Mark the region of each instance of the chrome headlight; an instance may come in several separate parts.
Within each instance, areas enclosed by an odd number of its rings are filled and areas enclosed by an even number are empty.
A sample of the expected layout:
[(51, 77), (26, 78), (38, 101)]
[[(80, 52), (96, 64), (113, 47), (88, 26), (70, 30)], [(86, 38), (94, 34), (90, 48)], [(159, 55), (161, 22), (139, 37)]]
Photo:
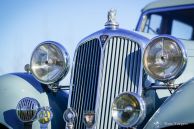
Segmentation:
[(66, 49), (63, 46), (56, 42), (50, 41), (45, 41), (37, 46), (33, 52), (31, 59), (30, 65), (32, 74), (34, 75), (34, 77), (42, 83), (45, 84), (50, 84), (58, 81), (61, 79), (68, 73), (70, 65), (69, 64), (69, 54), (68, 54)]
[(168, 81), (174, 79), (175, 79), (181, 75), (184, 70), (186, 66), (187, 61), (187, 57), (186, 52), (183, 45), (180, 41), (173, 37), (172, 36), (162, 35), (163, 36), (158, 36), (151, 40), (151, 41), (147, 46), (145, 50), (143, 58), (144, 68), (147, 73), (152, 77), (157, 80), (162, 81)]
[(25, 122), (33, 122), (35, 119), (38, 111), (40, 107), (40, 106), (39, 102), (35, 99), (27, 97), (26, 97), (22, 99), (18, 102), (16, 109), (16, 111), (17, 117), (18, 117), (20, 121)]
[(125, 92), (116, 97), (112, 105), (112, 116), (115, 122), (122, 127), (131, 127), (139, 125), (143, 120), (145, 118), (146, 112), (146, 108), (144, 100), (138, 95), (134, 93)]

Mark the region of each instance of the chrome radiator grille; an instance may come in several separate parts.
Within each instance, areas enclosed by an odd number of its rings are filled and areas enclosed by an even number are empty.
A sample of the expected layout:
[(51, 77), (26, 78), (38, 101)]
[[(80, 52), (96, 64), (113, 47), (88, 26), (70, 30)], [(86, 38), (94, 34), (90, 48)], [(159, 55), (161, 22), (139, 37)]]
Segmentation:
[(97, 109), (98, 115), (98, 120), (96, 126), (97, 129), (117, 129), (119, 128), (113, 120), (111, 116), (111, 105), (115, 97), (121, 93), (127, 91), (138, 93), (138, 88), (140, 76), (141, 58), (141, 50), (139, 46), (136, 42), (131, 41), (131, 40), (120, 37), (112, 37), (107, 43), (104, 47), (103, 67), (101, 72), (100, 89), (98, 95), (99, 93), (98, 105)]
[(75, 129), (85, 129), (82, 118), (85, 111), (93, 111), (95, 110), (96, 98), (97, 89), (99, 72), (100, 61), (101, 51), (100, 43), (98, 39), (94, 39), (82, 44), (82, 45), (77, 48), (77, 51), (76, 56), (74, 69), (73, 84), (74, 85), (72, 89), (71, 102), (70, 106), (74, 109), (75, 109), (78, 115), (78, 118), (75, 124)]

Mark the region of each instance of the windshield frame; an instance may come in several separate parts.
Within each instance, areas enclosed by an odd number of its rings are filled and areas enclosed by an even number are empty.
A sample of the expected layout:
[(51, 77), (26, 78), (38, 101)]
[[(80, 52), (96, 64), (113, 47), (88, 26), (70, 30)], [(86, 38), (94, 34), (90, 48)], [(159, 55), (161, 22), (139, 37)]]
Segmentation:
[(147, 16), (150, 14), (160, 12), (174, 11), (177, 10), (189, 9), (194, 8), (194, 4), (191, 4), (187, 5), (176, 6), (168, 7), (158, 8), (146, 10), (141, 14), (139, 19), (135, 30), (138, 31), (142, 32), (143, 31), (142, 27), (143, 28), (145, 27), (145, 23), (147, 19)]

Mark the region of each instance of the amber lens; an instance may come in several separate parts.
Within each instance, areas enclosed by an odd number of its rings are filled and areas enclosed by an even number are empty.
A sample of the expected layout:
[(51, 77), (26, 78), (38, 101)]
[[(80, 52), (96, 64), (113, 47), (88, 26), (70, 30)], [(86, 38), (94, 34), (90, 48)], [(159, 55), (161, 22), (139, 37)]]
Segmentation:
[(112, 116), (113, 118), (120, 126), (125, 127), (132, 127), (132, 126), (137, 124), (145, 112), (144, 101), (138, 96), (137, 98), (137, 95), (130, 93), (123, 93), (117, 97), (116, 98), (113, 103), (112, 106)]

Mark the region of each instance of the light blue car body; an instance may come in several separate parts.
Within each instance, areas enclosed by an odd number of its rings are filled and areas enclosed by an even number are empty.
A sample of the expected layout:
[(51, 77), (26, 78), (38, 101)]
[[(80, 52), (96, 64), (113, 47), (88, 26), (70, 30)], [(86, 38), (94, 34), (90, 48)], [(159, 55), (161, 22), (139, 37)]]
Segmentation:
[[(23, 123), (19, 121), (19, 120), (16, 115), (16, 108), (17, 104), (22, 98), (27, 97), (33, 98), (39, 101), (41, 107), (44, 106), (50, 106), (53, 113), (53, 117), (52, 121), (48, 124), (48, 129), (54, 128), (58, 129), (63, 128), (65, 127), (65, 123), (63, 120), (63, 113), (67, 106), (68, 92), (63, 91), (59, 91), (56, 93), (54, 93), (48, 90), (45, 85), (40, 84), (31, 74), (25, 73), (11, 73), (13, 74), (8, 74), (0, 76), (0, 124), (2, 124), (8, 128), (19, 129), (23, 128)], [(36, 120), (35, 120), (32, 125), (32, 129), (39, 129), (40, 125), (38, 121)]]
[[(23, 128), (23, 124), (19, 120), (16, 115), (16, 107), (19, 100), (25, 97), (29, 97), (34, 98), (39, 102), (41, 106), (50, 106), (52, 110), (54, 115), (52, 120), (47, 129), (56, 129), (65, 128), (65, 123), (62, 117), (63, 113), (67, 106), (68, 95), (68, 91), (61, 91), (54, 93), (48, 90), (46, 85), (43, 85), (34, 78), (31, 74), (25, 73), (11, 73), (13, 74), (8, 74), (0, 76), (0, 123), (8, 128), (19, 129)], [(194, 77), (194, 48), (193, 41), (188, 41), (182, 40), (183, 44), (184, 44), (188, 54), (188, 63), (186, 68), (184, 72), (176, 81), (176, 83), (183, 83), (171, 96), (167, 98), (161, 106), (155, 112), (146, 124), (145, 123), (144, 129), (154, 129), (167, 127), (174, 126), (183, 126), (191, 123), (192, 125), (194, 122)], [(32, 126), (33, 129), (38, 129), (40, 125), (36, 119)], [(144, 36), (150, 40), (154, 35), (143, 34), (145, 33), (138, 33)], [(162, 95), (162, 97), (166, 96), (166, 91), (160, 95)], [(146, 12), (146, 8), (142, 11)], [(145, 7), (149, 9), (151, 8)]]

